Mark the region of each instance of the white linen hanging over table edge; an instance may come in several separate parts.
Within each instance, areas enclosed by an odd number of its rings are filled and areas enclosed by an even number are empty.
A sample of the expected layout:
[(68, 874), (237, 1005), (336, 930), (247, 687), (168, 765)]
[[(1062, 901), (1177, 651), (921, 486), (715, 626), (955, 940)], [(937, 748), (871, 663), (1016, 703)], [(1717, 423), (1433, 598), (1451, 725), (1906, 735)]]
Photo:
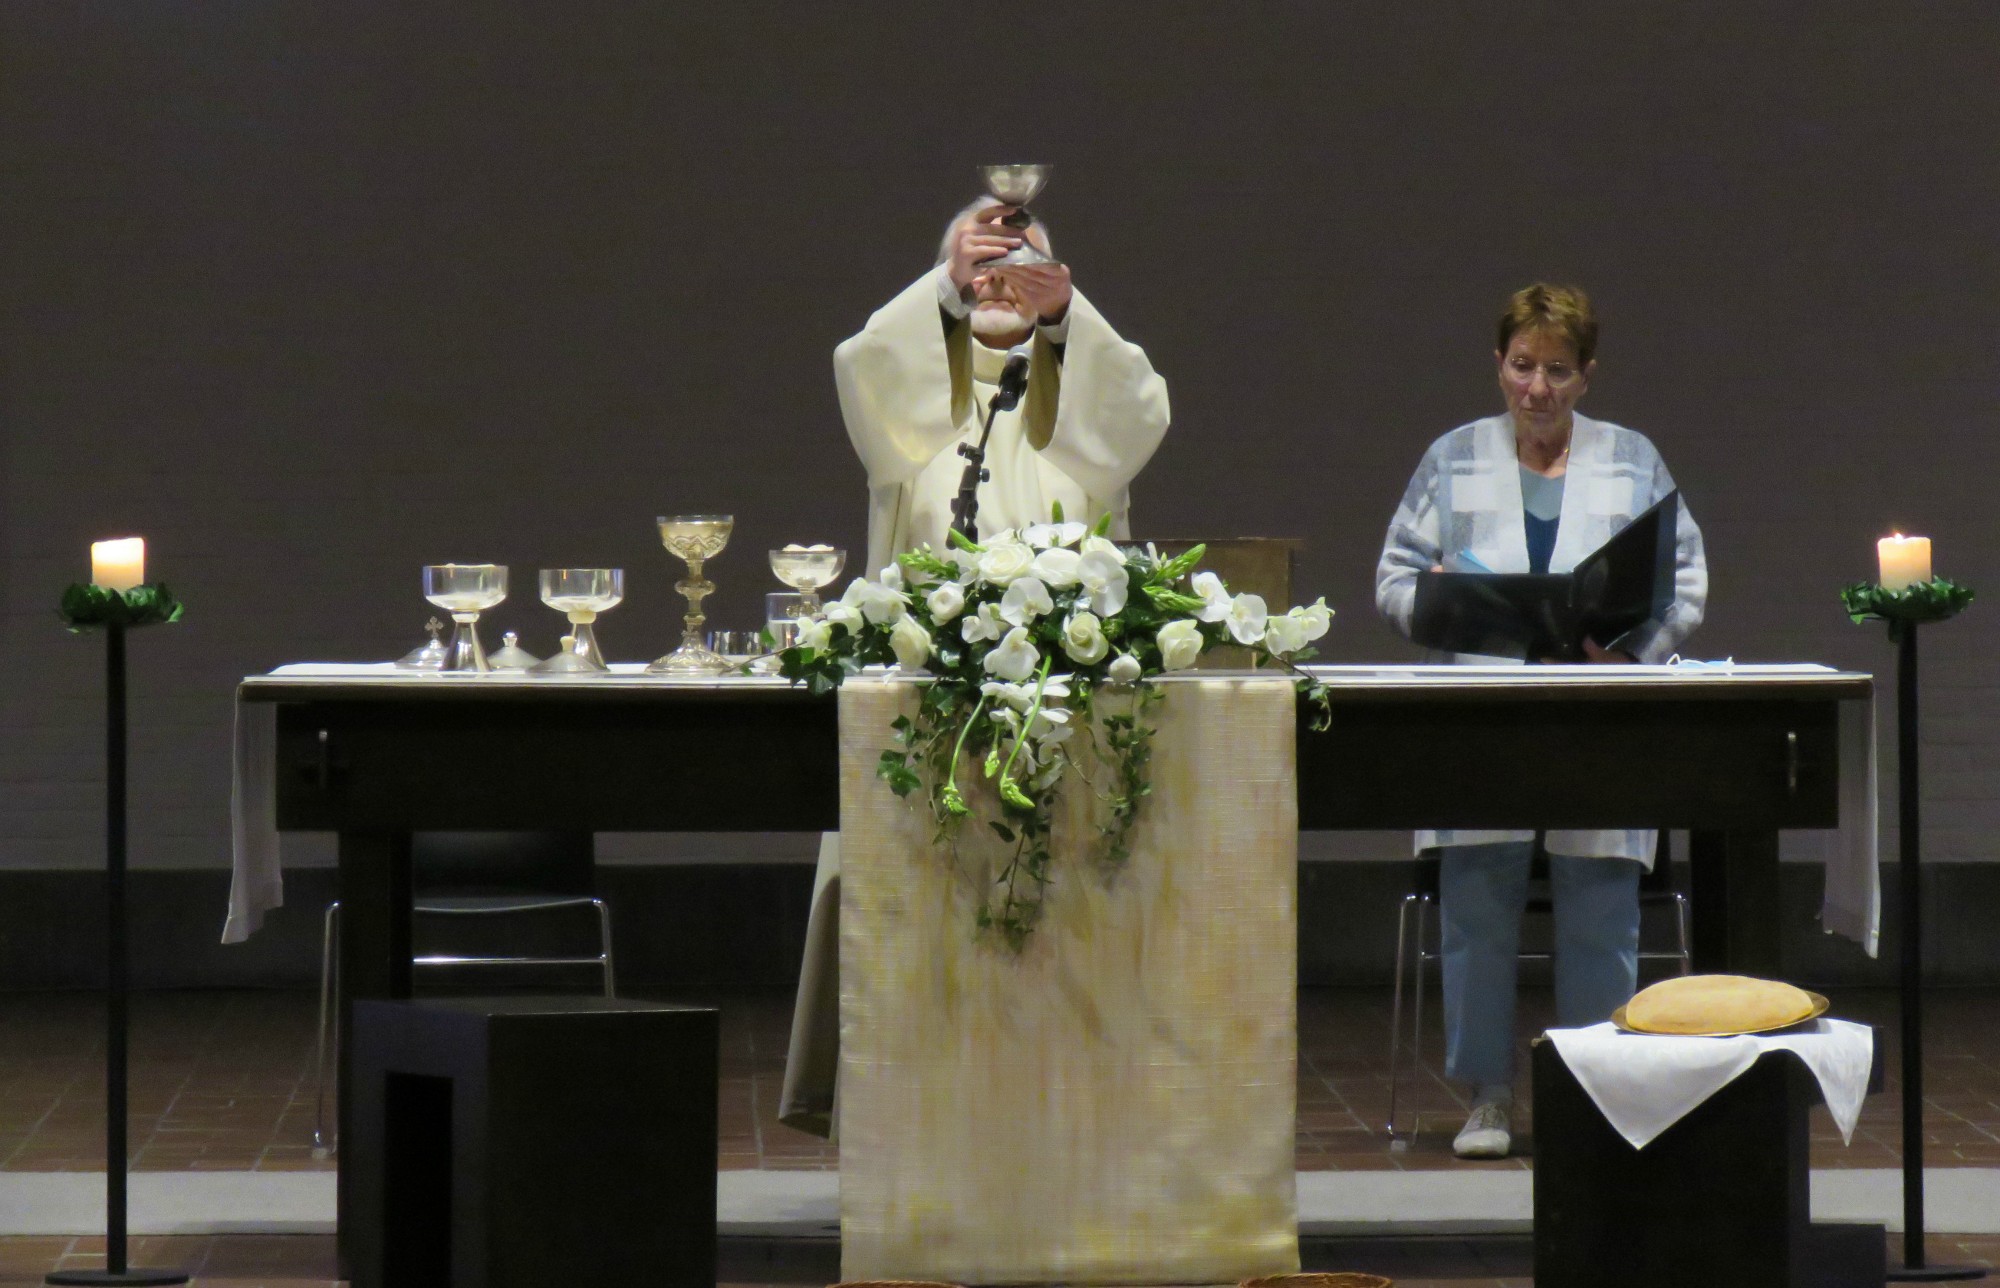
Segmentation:
[(1608, 1021), (1581, 1028), (1548, 1030), (1546, 1036), (1610, 1125), (1637, 1150), (1644, 1147), (1751, 1067), (1765, 1052), (1793, 1050), (1813, 1073), (1845, 1144), (1850, 1142), (1866, 1092), (1873, 1056), (1873, 1030), (1849, 1021), (1821, 1018), (1813, 1030), (1790, 1034), (1703, 1037), (1626, 1033)]

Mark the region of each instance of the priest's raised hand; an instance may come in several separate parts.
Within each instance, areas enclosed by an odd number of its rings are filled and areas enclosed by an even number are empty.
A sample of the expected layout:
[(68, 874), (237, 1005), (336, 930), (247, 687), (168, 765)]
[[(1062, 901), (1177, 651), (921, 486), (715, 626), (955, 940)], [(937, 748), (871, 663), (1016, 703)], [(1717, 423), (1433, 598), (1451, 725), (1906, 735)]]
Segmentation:
[(1129, 485), (1157, 447), (1171, 419), (1165, 383), (1138, 346), (1121, 338), (1073, 284), (1066, 264), (999, 266), (991, 262), (1027, 241), (1052, 254), (1041, 224), (1020, 231), (1000, 222), (1015, 209), (983, 198), (962, 209), (947, 225), (933, 268), (876, 311), (862, 330), (835, 349), (835, 371), (843, 417), (869, 483), (868, 574), (920, 543), (943, 548), (964, 466), (958, 445), (977, 441), (1009, 348), (1029, 346), (1029, 386), (1016, 408), (996, 413), (985, 457), (989, 477), (978, 490), (978, 527), (985, 534), (1047, 520), (1054, 502), (1070, 517), (1090, 521), (1110, 511), (1113, 536), (1129, 536)]

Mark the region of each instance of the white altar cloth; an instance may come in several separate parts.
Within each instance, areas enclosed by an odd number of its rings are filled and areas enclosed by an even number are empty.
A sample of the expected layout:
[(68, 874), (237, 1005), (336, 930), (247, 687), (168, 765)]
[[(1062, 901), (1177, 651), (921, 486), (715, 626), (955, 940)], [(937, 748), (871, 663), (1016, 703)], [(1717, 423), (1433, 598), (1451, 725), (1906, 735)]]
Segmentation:
[(1865, 1097), (1873, 1055), (1873, 1031), (1866, 1025), (1822, 1017), (1807, 1028), (1775, 1034), (1722, 1037), (1675, 1036), (1625, 1033), (1608, 1021), (1578, 1029), (1550, 1029), (1546, 1035), (1608, 1122), (1635, 1148), (1642, 1148), (1749, 1068), (1766, 1052), (1788, 1049), (1798, 1055), (1813, 1073), (1844, 1142), (1850, 1141)]

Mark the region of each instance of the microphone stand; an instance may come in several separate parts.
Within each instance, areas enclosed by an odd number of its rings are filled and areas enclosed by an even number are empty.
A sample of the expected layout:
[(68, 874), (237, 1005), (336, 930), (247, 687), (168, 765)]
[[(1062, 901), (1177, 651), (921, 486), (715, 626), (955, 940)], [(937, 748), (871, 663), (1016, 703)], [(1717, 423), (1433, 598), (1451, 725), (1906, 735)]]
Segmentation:
[(957, 450), (967, 461), (956, 497), (952, 506), (954, 518), (950, 529), (958, 532), (969, 542), (976, 543), (978, 539), (976, 519), (978, 506), (977, 491), (979, 484), (990, 479), (990, 472), (984, 465), (991, 428), (1005, 394), (1004, 390), (995, 394), (989, 405), (978, 444), (961, 444)]

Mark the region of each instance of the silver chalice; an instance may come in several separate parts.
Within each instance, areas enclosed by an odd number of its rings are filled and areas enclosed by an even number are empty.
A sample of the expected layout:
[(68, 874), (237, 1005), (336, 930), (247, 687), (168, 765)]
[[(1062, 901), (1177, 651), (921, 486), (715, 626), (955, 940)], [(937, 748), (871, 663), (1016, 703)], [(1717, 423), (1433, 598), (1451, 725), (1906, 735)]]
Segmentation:
[(984, 266), (1003, 267), (1053, 264), (1059, 262), (1027, 240), (1026, 232), (1037, 221), (1026, 205), (1045, 188), (1053, 168), (1050, 164), (999, 164), (978, 166), (978, 172), (988, 194), (997, 201), (1017, 209), (1001, 220), (1001, 224), (1022, 235), (1022, 245), (1007, 254), (983, 262)]

